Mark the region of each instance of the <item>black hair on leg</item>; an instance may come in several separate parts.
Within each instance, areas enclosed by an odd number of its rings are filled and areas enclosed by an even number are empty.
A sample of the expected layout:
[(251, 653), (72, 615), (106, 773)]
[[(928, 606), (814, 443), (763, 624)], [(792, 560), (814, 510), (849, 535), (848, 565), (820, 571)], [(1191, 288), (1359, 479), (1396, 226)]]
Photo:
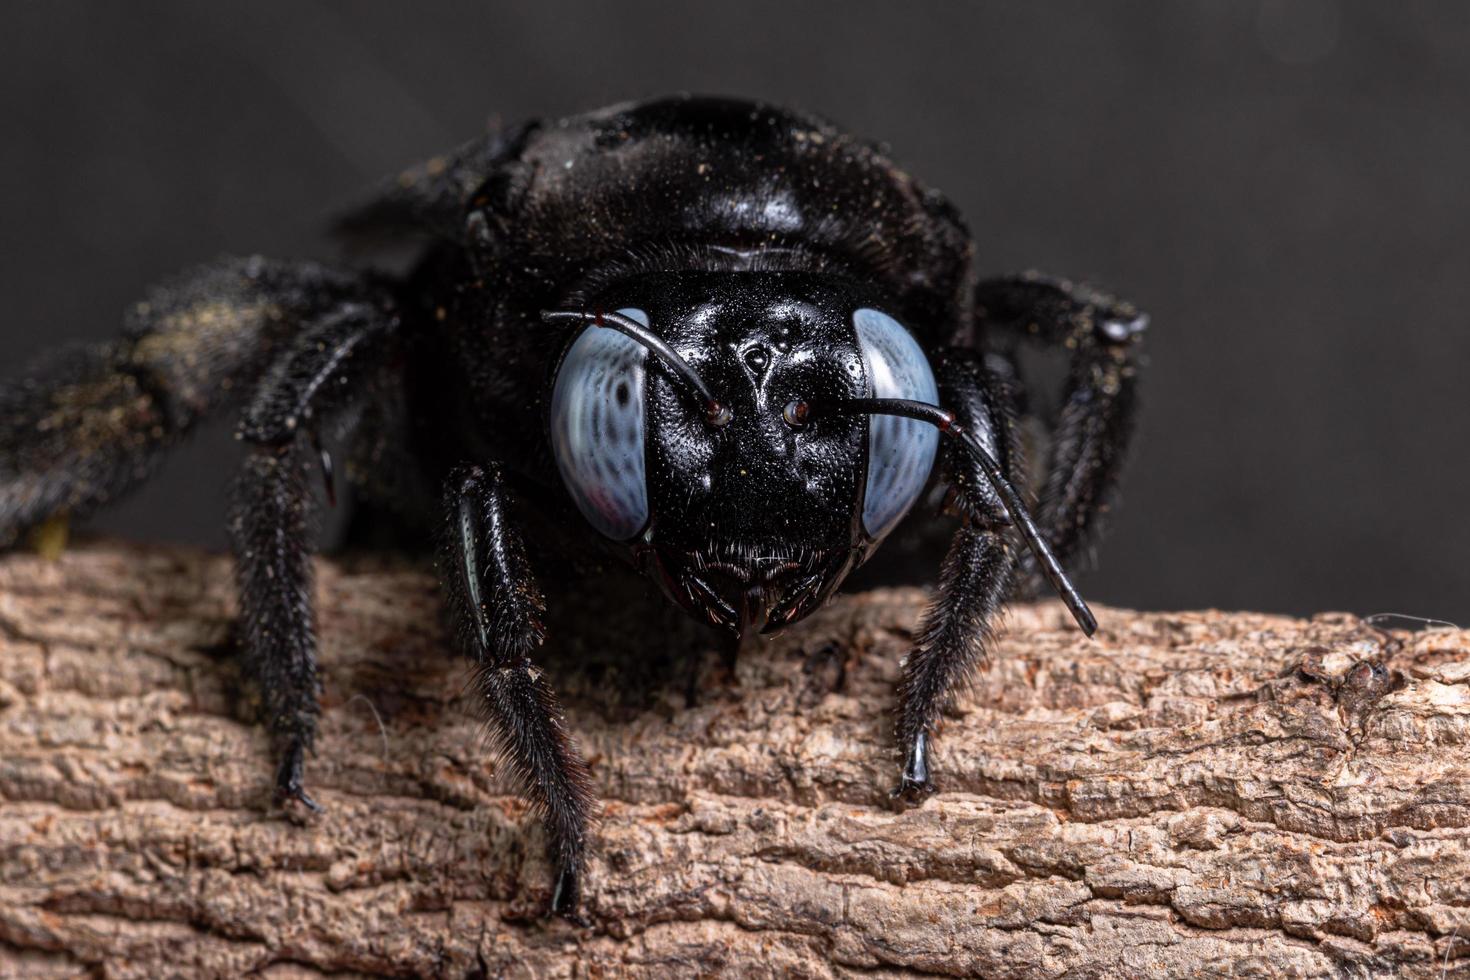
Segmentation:
[(510, 513), (510, 496), (498, 466), (463, 466), (452, 473), (446, 485), (446, 519), (440, 553), (440, 573), (463, 650), (474, 662), (478, 685), (488, 707), (495, 740), (503, 758), (508, 761), (543, 820), (557, 877), (551, 911), (577, 919), (588, 822), (593, 806), (588, 769), (572, 744), (554, 693), (543, 672), (528, 656), (545, 638), (541, 620), (544, 604)]
[(230, 528), (235, 554), (240, 603), (240, 646), (247, 675), (254, 679), (263, 697), (266, 724), (274, 736), (281, 761), (277, 775), (276, 798), (319, 809), (302, 784), (304, 759), (315, 739), (321, 686), (317, 670), (311, 557), (315, 547), (315, 499), (309, 488), (307, 471), (319, 468), (330, 500), (335, 498), (332, 463), (317, 437), (318, 426), (345, 408), (349, 397), (362, 398), (364, 378), (384, 366), (396, 322), (389, 311), (377, 305), (349, 301), (322, 316), (299, 335), (264, 375), (240, 424), (239, 436), (252, 446), (237, 486)]
[[(904, 803), (916, 803), (934, 791), (930, 753), (935, 724), (953, 695), (984, 664), (993, 621), (1011, 588), (1015, 560), (1008, 536), (1009, 516), (971, 455), (947, 440), (943, 445), (943, 475), (953, 490), (951, 507), (963, 520), (943, 564), (937, 593), (919, 624), (914, 648), (904, 662), (896, 734), (902, 761), (901, 779), (892, 796)], [(962, 427), (976, 435), (1007, 470), (1019, 455), (1008, 390), (990, 375), (977, 351), (949, 349), (936, 363), (941, 399)]]
[(238, 641), (246, 675), (255, 680), (263, 701), (264, 722), (274, 738), (281, 763), (277, 775), (276, 795), (279, 802), (296, 801), (313, 810), (319, 809), (301, 782), (304, 756), (312, 748), (318, 723), (320, 684), (317, 671), (311, 554), (314, 542), (314, 503), (306, 483), (305, 460), (294, 442), (283, 446), (257, 446), (250, 451), (236, 488), (234, 512), (230, 524), (240, 602)]
[(162, 457), (202, 419), (235, 406), (268, 364), (268, 356), (309, 318), (351, 296), (361, 297), (371, 290), (359, 279), (314, 265), (249, 258), (224, 260), (195, 269), (155, 287), (126, 313), (124, 335), (110, 343), (74, 346), (41, 358), (20, 377), (0, 383), (0, 548), (13, 544), (24, 531), (56, 515), (81, 517), (111, 502), (152, 475)]

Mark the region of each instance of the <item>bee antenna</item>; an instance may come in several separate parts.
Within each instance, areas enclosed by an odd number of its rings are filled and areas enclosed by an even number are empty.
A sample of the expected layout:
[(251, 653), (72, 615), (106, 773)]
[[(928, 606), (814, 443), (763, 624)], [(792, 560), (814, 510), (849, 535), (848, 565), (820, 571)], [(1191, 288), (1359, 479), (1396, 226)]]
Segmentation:
[(1050, 584), (1071, 612), (1078, 625), (1087, 636), (1093, 636), (1097, 627), (1096, 618), (1066, 574), (1040, 533), (1016, 489), (1006, 478), (994, 456), (969, 432), (963, 428), (953, 414), (935, 405), (906, 399), (862, 398), (809, 404), (811, 413), (839, 414), (886, 415), (908, 418), (932, 425), (945, 435), (956, 440), (975, 458), (996, 491)]
[(635, 341), (659, 358), (701, 398), (707, 419), (711, 424), (722, 426), (731, 421), (733, 415), (728, 406), (719, 401), (693, 367), (652, 330), (623, 314), (609, 311), (549, 311), (541, 311), (541, 319), (547, 323), (575, 322), (613, 329)]

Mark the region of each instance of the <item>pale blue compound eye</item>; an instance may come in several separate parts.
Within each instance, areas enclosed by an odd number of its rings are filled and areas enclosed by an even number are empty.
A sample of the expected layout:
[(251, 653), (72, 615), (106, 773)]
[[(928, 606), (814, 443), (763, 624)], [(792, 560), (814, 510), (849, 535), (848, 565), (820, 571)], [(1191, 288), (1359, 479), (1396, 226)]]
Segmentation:
[[(604, 536), (619, 541), (632, 539), (647, 524), (649, 509), (645, 470), (645, 348), (616, 330), (589, 325), (575, 341), (560, 366), (554, 389), (551, 410), (551, 439), (556, 462), (564, 482), (585, 518)], [(642, 310), (628, 308), (617, 311), (647, 327), (649, 319)]]
[[(875, 540), (883, 538), (914, 504), (926, 484), (936, 456), (939, 434), (933, 426), (914, 420), (876, 414), (869, 419), (868, 470), (861, 518), (866, 532)], [(938, 388), (924, 352), (912, 335), (892, 317), (875, 309), (858, 309), (853, 318), (868, 380), (868, 396), (876, 398), (902, 398), (938, 405)]]

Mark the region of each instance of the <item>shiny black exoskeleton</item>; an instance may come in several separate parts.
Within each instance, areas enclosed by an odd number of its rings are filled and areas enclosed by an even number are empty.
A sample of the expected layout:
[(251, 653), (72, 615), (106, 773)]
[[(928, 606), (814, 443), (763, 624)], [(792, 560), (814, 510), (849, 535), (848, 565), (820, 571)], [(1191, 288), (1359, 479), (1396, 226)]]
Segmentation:
[[(558, 873), (553, 907), (575, 915), (592, 792), (546, 677), (529, 659), (543, 639), (543, 601), (522, 529), (529, 514), (550, 518), (577, 547), (616, 549), (691, 614), (732, 636), (787, 628), (818, 607), (921, 497), (933, 470), (960, 525), (903, 673), (896, 732), (902, 763), (896, 798), (912, 802), (932, 791), (928, 744), (947, 696), (982, 660), (990, 623), (1005, 598), (1034, 580), (1049, 579), (1089, 633), (1094, 621), (1062, 571), (1103, 509), (1129, 435), (1142, 314), (1129, 305), (1078, 284), (1032, 275), (978, 280), (970, 235), (951, 204), (898, 169), (878, 148), (813, 117), (745, 101), (680, 97), (609, 109), (485, 136), (400, 177), (341, 225), (351, 240), (417, 250), (403, 275), (254, 259), (215, 262), (160, 287), (130, 311), (121, 341), (52, 355), (0, 390), (0, 546), (54, 516), (86, 514), (138, 483), (200, 419), (235, 410), (249, 450), (231, 519), (241, 599), (240, 649), (280, 749), (279, 795), (312, 808), (301, 779), (319, 714), (310, 564), (312, 511), (307, 469), (319, 467), (334, 495), (333, 445), (345, 446), (345, 472), (367, 524), (437, 526), (444, 591), (504, 749), (544, 816)], [(1026, 343), (1064, 351), (1071, 366), (1059, 409), (1042, 412), (1030, 405), (1017, 354)], [(1042, 415), (1039, 465), (1022, 461), (1021, 421)]]

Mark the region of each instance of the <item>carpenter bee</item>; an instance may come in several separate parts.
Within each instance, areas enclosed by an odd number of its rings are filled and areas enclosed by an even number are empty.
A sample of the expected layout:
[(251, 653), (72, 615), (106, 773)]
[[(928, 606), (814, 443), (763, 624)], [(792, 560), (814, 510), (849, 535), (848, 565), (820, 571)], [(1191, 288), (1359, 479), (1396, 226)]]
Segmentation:
[[(900, 768), (895, 798), (913, 803), (933, 791), (929, 741), (946, 698), (980, 663), (997, 609), (1028, 582), (1050, 581), (1088, 634), (1096, 623), (1063, 571), (1104, 509), (1129, 438), (1143, 314), (1090, 287), (1039, 275), (978, 278), (972, 237), (953, 205), (896, 166), (882, 149), (811, 115), (737, 99), (674, 96), (487, 134), (394, 179), (340, 223), (345, 236), (408, 248), (414, 260), (400, 272), (251, 258), (212, 262), (157, 287), (130, 310), (116, 342), (56, 352), (0, 388), (0, 546), (57, 515), (86, 515), (135, 486), (204, 418), (235, 412), (247, 451), (229, 520), (240, 591), (239, 651), (279, 750), (278, 797), (314, 809), (302, 779), (319, 715), (311, 563), (314, 470), (335, 494), (336, 467), (324, 444), (341, 445), (355, 501), (434, 540), (450, 614), (505, 755), (543, 817), (556, 874), (552, 910), (575, 917), (594, 795), (550, 681), (531, 659), (545, 637), (535, 558), (552, 543), (526, 539), (527, 514), (550, 516), (576, 548), (615, 550), (699, 621), (735, 637), (783, 630), (810, 614), (878, 547), (934, 480), (948, 488), (945, 507), (959, 525), (903, 671), (896, 725)], [(1019, 353), (1028, 346), (1063, 350), (1070, 366), (1059, 408), (1039, 420), (1048, 437), (1033, 466), (1022, 461), (1021, 421), (1031, 413)]]

